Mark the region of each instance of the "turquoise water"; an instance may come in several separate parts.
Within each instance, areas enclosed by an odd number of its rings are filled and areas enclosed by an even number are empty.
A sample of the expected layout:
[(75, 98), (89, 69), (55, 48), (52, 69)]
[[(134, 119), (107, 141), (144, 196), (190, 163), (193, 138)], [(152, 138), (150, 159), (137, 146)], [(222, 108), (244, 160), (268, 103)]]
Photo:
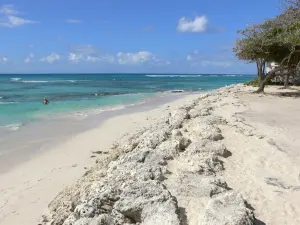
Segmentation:
[[(253, 78), (249, 75), (229, 75), (207, 74), (190, 75), (168, 74), (66, 74), (36, 74), (8, 75), (2, 74), (0, 77), (0, 126), (6, 126), (12, 124), (25, 124), (44, 116), (71, 112), (78, 110), (100, 108), (122, 105), (133, 104), (155, 96), (167, 91), (180, 90), (187, 92), (212, 90), (226, 85), (244, 82)], [(50, 101), (49, 105), (42, 105), (44, 96)]]

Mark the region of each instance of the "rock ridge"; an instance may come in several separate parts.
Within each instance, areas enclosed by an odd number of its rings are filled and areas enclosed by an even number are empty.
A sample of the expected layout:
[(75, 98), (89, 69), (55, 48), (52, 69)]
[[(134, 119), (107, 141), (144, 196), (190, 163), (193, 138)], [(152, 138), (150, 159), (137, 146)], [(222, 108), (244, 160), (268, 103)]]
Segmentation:
[[(236, 94), (240, 91), (241, 85), (231, 85), (209, 93), (200, 94), (196, 100), (174, 110), (150, 126), (142, 129), (133, 134), (125, 136), (115, 143), (112, 150), (78, 181), (61, 192), (49, 205), (49, 214), (43, 215), (41, 224), (46, 225), (126, 225), (135, 224), (152, 225), (156, 224), (165, 225), (216, 225), (252, 225), (256, 223), (253, 211), (249, 208), (241, 195), (230, 188), (222, 176), (222, 172), (225, 168), (222, 158), (230, 157), (231, 153), (223, 143), (222, 131), (219, 126), (227, 124), (236, 125), (238, 121), (229, 121), (213, 114), (215, 108), (230, 104), (242, 104), (238, 97), (234, 98), (231, 102), (224, 102), (223, 96)], [(195, 215), (190, 212), (192, 207), (199, 209)], [(244, 125), (240, 129), (245, 130)]]

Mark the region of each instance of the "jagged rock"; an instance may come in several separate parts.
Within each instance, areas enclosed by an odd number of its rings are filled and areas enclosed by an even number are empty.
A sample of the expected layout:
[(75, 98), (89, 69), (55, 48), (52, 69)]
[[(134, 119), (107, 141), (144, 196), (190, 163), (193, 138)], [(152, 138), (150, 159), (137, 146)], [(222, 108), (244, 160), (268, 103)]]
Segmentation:
[[(141, 129), (134, 134), (123, 136), (113, 147), (109, 154), (98, 160), (96, 165), (87, 172), (82, 179), (59, 194), (49, 205), (50, 215), (42, 224), (53, 225), (154, 225), (180, 225), (181, 218), (176, 197), (188, 197), (189, 201), (195, 198), (197, 203), (201, 202), (204, 206), (212, 198), (211, 202), (205, 211), (201, 211), (201, 219), (198, 224), (228, 224), (232, 225), (239, 224), (247, 225), (252, 221), (251, 210), (246, 209), (244, 203), (237, 195), (227, 194), (228, 188), (226, 182), (219, 178), (218, 172), (224, 170), (223, 162), (217, 157), (226, 157), (230, 154), (220, 140), (223, 139), (219, 125), (228, 123), (223, 118), (211, 115), (214, 107), (223, 102), (220, 93), (234, 92), (238, 89), (233, 86), (214, 93), (202, 94), (196, 101), (192, 101), (158, 120), (149, 127)], [(215, 102), (219, 102), (212, 105), (207, 105)]]
[[(177, 210), (177, 204), (171, 195), (163, 185), (156, 181), (149, 181), (145, 182), (137, 182), (130, 185), (125, 188), (122, 193), (119, 200), (116, 203), (114, 207), (117, 210), (127, 217), (132, 219), (133, 221), (138, 222), (146, 221), (146, 224), (150, 224), (149, 221), (158, 221), (157, 219), (165, 217), (170, 222), (164, 224), (180, 224), (178, 216), (176, 212)], [(161, 212), (165, 212), (165, 216), (161, 215)]]
[(168, 140), (164, 142), (163, 142), (158, 146), (157, 147), (155, 151), (160, 153), (163, 157), (165, 160), (169, 160), (174, 159), (174, 157), (178, 155), (180, 151), (178, 141), (176, 140)]
[(179, 109), (177, 110), (176, 110), (172, 112), (170, 117), (169, 119), (169, 123), (172, 128), (175, 129), (181, 128), (182, 124), (185, 119), (189, 119), (189, 115), (187, 110), (185, 109)]
[(254, 225), (255, 219), (251, 210), (247, 208), (241, 195), (237, 194), (233, 192), (229, 192), (224, 194), (217, 196), (210, 201), (205, 210), (200, 216), (200, 220), (202, 225), (229, 225), (227, 224), (234, 225)]
[(175, 138), (183, 136), (182, 135), (181, 131), (180, 130), (176, 130), (176, 129), (172, 131), (172, 137)]
[(213, 108), (214, 107), (208, 106), (204, 106), (200, 105), (194, 108), (189, 111), (189, 114), (191, 118), (195, 118), (199, 116), (206, 116), (211, 115)]
[(57, 195), (50, 203), (48, 207), (51, 214), (54, 215), (51, 219), (51, 224), (60, 225), (64, 223), (64, 222), (74, 210), (76, 205), (79, 200), (79, 191), (78, 184), (75, 184), (74, 187), (69, 187), (64, 190)]
[(78, 205), (75, 209), (75, 213), (76, 213), (81, 217), (93, 217), (94, 215), (94, 208), (90, 205), (86, 203), (85, 203)]
[(193, 100), (186, 103), (186, 104), (178, 108), (180, 109), (187, 110), (188, 111), (196, 106), (198, 102), (197, 100)]
[(124, 178), (128, 179), (137, 179), (146, 181), (147, 180), (163, 180), (166, 172), (166, 167), (163, 166), (167, 164), (166, 163), (162, 155), (152, 152), (148, 148), (143, 150), (136, 150), (129, 154), (122, 156), (116, 161), (110, 163), (108, 170), (108, 176), (120, 181), (124, 180)]
[(179, 150), (182, 151), (183, 151), (190, 145), (191, 141), (190, 139), (183, 137), (179, 139), (179, 145), (178, 143), (179, 147)]
[(180, 219), (177, 213), (178, 209), (176, 198), (172, 197), (165, 202), (156, 204), (157, 205), (146, 206), (142, 212), (142, 224), (145, 225), (153, 225), (157, 224), (164, 225), (180, 225)]
[(138, 139), (138, 143), (137, 147), (141, 149), (142, 148), (151, 148), (153, 149), (162, 142), (166, 140), (167, 140), (168, 137), (171, 130), (169, 127), (164, 126), (164, 127), (157, 128), (154, 130), (150, 129), (142, 134)]
[(229, 189), (226, 182), (220, 179), (218, 179), (214, 177), (209, 177), (200, 175), (197, 173), (185, 172), (181, 172), (174, 178), (172, 178), (176, 180), (171, 184), (167, 183), (167, 186), (170, 190), (172, 194), (176, 196), (180, 196), (197, 199), (198, 198), (202, 198), (208, 199), (215, 195), (226, 192)]
[(89, 225), (91, 221), (91, 218), (82, 218), (78, 220), (71, 225)]
[(218, 141), (223, 139), (223, 137), (219, 128), (213, 125), (209, 125), (198, 123), (190, 124), (190, 125), (188, 128), (188, 129), (191, 133), (191, 138), (192, 140), (196, 140), (200, 138), (204, 139), (208, 139), (214, 141)]
[(90, 221), (89, 225), (114, 225), (114, 222), (112, 218), (107, 214), (104, 214), (100, 215), (92, 220), (93, 221)]
[(199, 98), (197, 99), (201, 100), (205, 99), (212, 95), (212, 93), (203, 93), (205, 94), (200, 94)]
[(187, 171), (204, 175), (209, 176), (221, 171), (225, 169), (224, 168), (222, 161), (219, 160), (218, 157), (208, 154), (197, 154), (199, 155), (189, 156), (183, 155), (178, 159), (182, 164), (183, 168)]
[(227, 123), (227, 122), (224, 118), (217, 116), (208, 116), (206, 117), (196, 118), (196, 122), (197, 121), (204, 124), (211, 125), (226, 125)]
[(219, 156), (226, 157), (231, 153), (226, 149), (225, 145), (218, 141), (214, 142), (207, 140), (197, 140), (197, 141), (190, 144), (186, 149), (187, 153), (191, 155), (199, 153), (210, 153), (215, 156)]
[(69, 216), (64, 222), (63, 225), (72, 225), (80, 218), (78, 214), (74, 213), (73, 213), (70, 215)]

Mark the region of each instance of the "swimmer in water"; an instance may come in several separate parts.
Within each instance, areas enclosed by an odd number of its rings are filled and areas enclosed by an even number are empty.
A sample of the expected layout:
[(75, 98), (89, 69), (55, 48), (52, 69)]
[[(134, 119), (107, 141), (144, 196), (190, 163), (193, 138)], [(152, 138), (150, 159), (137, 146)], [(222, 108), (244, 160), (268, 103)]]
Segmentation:
[(47, 105), (49, 102), (45, 97), (43, 103), (43, 104)]

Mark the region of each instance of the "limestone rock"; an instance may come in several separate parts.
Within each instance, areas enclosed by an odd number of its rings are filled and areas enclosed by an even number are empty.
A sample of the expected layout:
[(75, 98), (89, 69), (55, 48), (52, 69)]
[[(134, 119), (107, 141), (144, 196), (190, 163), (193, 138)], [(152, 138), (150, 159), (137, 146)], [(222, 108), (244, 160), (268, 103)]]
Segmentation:
[(195, 118), (199, 116), (206, 116), (211, 115), (211, 113), (213, 109), (213, 107), (209, 106), (204, 106), (200, 105), (194, 108), (189, 111), (189, 114), (191, 118)]
[(225, 193), (228, 189), (226, 182), (220, 179), (213, 177), (204, 176), (200, 175), (197, 173), (185, 172), (181, 172), (174, 178), (172, 178), (176, 180), (172, 184), (168, 184), (168, 187), (175, 196), (182, 196), (190, 198), (201, 198), (203, 197), (208, 199), (213, 196), (221, 193)]
[(187, 110), (185, 109), (179, 109), (177, 110), (176, 110), (172, 112), (170, 117), (169, 119), (169, 123), (172, 128), (175, 129), (181, 128), (182, 124), (185, 119), (189, 119), (189, 115)]
[(223, 139), (223, 137), (221, 133), (221, 131), (217, 126), (211, 125), (200, 124), (194, 123), (196, 124), (192, 124), (188, 129), (191, 133), (192, 140), (196, 140), (200, 138), (204, 139), (208, 139), (214, 141), (218, 141)]
[[(193, 204), (200, 204), (203, 210), (199, 212), (200, 219), (199, 224), (208, 225), (213, 224), (252, 225), (254, 218), (251, 210), (247, 209), (243, 200), (239, 195), (229, 191), (226, 182), (222, 179), (220, 171), (224, 170), (223, 162), (218, 157), (226, 157), (230, 155), (222, 141), (223, 137), (219, 125), (224, 125), (228, 122), (221, 117), (212, 116), (213, 109), (222, 103), (224, 94), (235, 93), (239, 90), (236, 86), (230, 86), (211, 93), (201, 94), (196, 101), (192, 101), (162, 117), (150, 126), (139, 130), (135, 133), (130, 135), (126, 134), (115, 144), (110, 152), (100, 160), (77, 182), (60, 193), (49, 205), (50, 215), (41, 224), (46, 225), (157, 225), (180, 225), (183, 218), (179, 211), (178, 203), (182, 208), (182, 198), (189, 202), (194, 200)], [(229, 103), (239, 103), (237, 98)]]
[(170, 222), (164, 224), (172, 224), (171, 222), (178, 222), (174, 224), (179, 224), (179, 219), (176, 213), (177, 207), (176, 202), (173, 201), (173, 197), (171, 195), (163, 185), (156, 181), (149, 181), (145, 182), (137, 182), (125, 188), (122, 193), (119, 200), (116, 203), (114, 207), (117, 210), (127, 217), (131, 219), (136, 222), (149, 221), (155, 221), (157, 217), (162, 218), (162, 216), (160, 212), (165, 211), (168, 216), (166, 217)]
[(230, 192), (223, 194), (212, 199), (201, 216), (200, 219), (202, 225), (229, 225), (227, 224), (234, 225), (254, 225), (255, 219), (251, 210), (247, 208), (241, 195), (237, 194), (233, 192)]
[(189, 145), (186, 150), (188, 154), (193, 155), (193, 154), (202, 153), (210, 153), (215, 156), (219, 156), (226, 157), (231, 153), (226, 149), (225, 145), (218, 141), (213, 142), (208, 140), (197, 140)]

